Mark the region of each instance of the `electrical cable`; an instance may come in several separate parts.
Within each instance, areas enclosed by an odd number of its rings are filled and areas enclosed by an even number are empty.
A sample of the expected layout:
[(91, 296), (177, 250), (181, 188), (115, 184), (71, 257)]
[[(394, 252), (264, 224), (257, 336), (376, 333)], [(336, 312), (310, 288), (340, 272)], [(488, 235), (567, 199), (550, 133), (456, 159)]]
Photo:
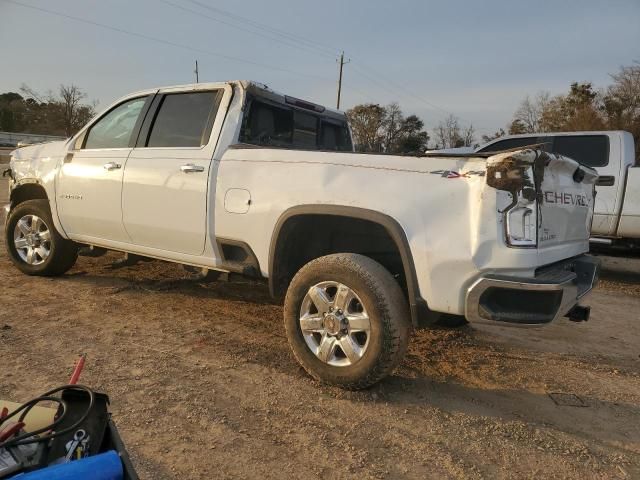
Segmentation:
[(303, 43), (321, 53), (331, 55), (334, 59), (336, 54), (340, 49), (330, 45), (321, 43), (303, 36), (291, 33), (256, 21), (207, 4), (196, 0), (186, 0), (191, 3), (200, 7), (231, 19), (237, 22), (245, 24), (273, 35), (278, 35), (287, 40), (294, 41), (298, 43)]
[[(304, 37), (279, 30), (212, 6), (193, 0), (188, 0), (193, 4), (225, 16), (273, 35), (280, 35), (281, 39), (267, 36), (259, 32), (248, 30), (242, 27), (192, 10), (187, 7), (165, 0), (159, 1), (195, 15), (199, 15), (224, 24), (282, 43), (288, 46), (300, 49), (314, 49), (316, 54), (328, 57), (333, 47), (323, 46)], [(163, 44), (204, 54), (223, 58), (233, 61), (249, 64), (276, 71), (327, 81), (331, 80), (326, 77), (294, 71), (287, 69), (265, 64), (242, 58), (193, 47), (183, 44), (162, 39), (74, 16), (23, 3), (16, 0), (4, 0), (6, 2), (72, 20)], [(400, 91), (406, 96), (414, 98), (433, 109), (447, 114), (456, 116), (455, 114), (433, 103), (409, 90), (402, 85), (385, 77), (375, 70), (353, 59), (358, 74), (391, 93), (396, 94)], [(475, 125), (475, 130), (491, 132), (493, 130)], [(457, 117), (471, 125), (473, 123), (463, 117)], [(375, 78), (365, 72), (369, 71)], [(297, 40), (298, 44), (290, 43)]]
[[(203, 17), (228, 26), (266, 38), (270, 40), (279, 42), (285, 45), (325, 57), (335, 58), (334, 54), (327, 51), (338, 51), (333, 48), (315, 46), (313, 42), (303, 37), (276, 29), (215, 7), (203, 3), (196, 0), (187, 0), (191, 3), (249, 26), (256, 29), (262, 30), (262, 32), (252, 30), (194, 10), (169, 0), (157, 0), (163, 3), (191, 14), (198, 17)], [(453, 113), (429, 101), (423, 97), (414, 93), (398, 83), (381, 75), (373, 69), (357, 61), (354, 65), (357, 73), (393, 95), (397, 95), (399, 90), (406, 97), (410, 97), (423, 103), (431, 109), (436, 110), (448, 115), (454, 115)], [(471, 122), (462, 117), (457, 117), (471, 125)], [(490, 131), (484, 128), (475, 126), (477, 130)], [(425, 125), (429, 126), (429, 122), (425, 121)], [(273, 37), (278, 34), (281, 38)], [(368, 75), (366, 71), (375, 76)], [(291, 43), (293, 40), (298, 43)]]
[[(95, 395), (93, 391), (84, 385), (66, 385), (55, 388), (38, 397), (29, 400), (0, 420), (0, 425), (21, 412), (19, 419), (21, 422), (25, 418), (29, 411), (37, 404), (46, 401), (56, 402), (62, 409), (61, 414), (49, 425), (45, 427), (13, 437), (0, 443), (0, 448), (4, 448), (35, 443), (45, 442), (68, 433), (77, 429), (88, 417), (93, 407), (95, 400)], [(65, 401), (60, 398), (52, 396), (53, 394), (69, 390), (77, 390), (86, 392), (89, 396), (89, 403), (86, 411), (74, 424), (57, 431), (52, 431), (55, 427), (61, 423), (68, 411), (68, 406)], [(38, 437), (37, 435), (51, 431), (51, 432)]]
[(199, 53), (227, 59), (233, 61), (252, 65), (276, 71), (313, 78), (328, 80), (326, 77), (303, 73), (258, 62), (238, 57), (193, 47), (183, 44), (124, 29), (82, 18), (31, 5), (15, 0), (2, 0), (16, 5), (26, 8), (43, 12), (52, 15), (87, 24), (135, 37)]
[(214, 17), (173, 2), (169, 0), (157, 0), (174, 8), (178, 9), (191, 14), (199, 18), (203, 17), (211, 20), (237, 29), (241, 31), (247, 32), (270, 40), (279, 42), (290, 47), (315, 54), (323, 55), (328, 58), (335, 59), (335, 55), (312, 49), (304, 45), (293, 43), (293, 40), (283, 38), (279, 38), (273, 33), (267, 33), (267, 34), (237, 25)]

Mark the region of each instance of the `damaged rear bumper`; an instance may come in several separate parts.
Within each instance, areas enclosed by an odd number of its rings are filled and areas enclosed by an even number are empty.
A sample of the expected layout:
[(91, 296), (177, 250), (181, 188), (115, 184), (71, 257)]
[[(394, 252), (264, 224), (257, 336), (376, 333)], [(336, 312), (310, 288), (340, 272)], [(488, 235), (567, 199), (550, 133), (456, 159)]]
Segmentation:
[(599, 260), (586, 255), (575, 258), (538, 269), (533, 278), (524, 278), (495, 274), (488, 274), (475, 281), (469, 288), (466, 296), (465, 315), (468, 321), (480, 323), (527, 325), (543, 325), (568, 314), (589, 291), (598, 283)]

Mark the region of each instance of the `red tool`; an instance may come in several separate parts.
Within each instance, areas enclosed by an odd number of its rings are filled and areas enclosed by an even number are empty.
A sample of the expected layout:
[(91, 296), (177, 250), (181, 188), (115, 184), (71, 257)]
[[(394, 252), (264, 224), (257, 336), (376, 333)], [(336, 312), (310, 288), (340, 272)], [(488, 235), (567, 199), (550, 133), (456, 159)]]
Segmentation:
[(11, 421), (5, 426), (0, 429), (0, 443), (1, 443), (8, 439), (12, 436), (16, 434), (21, 431), (25, 424), (24, 422), (15, 422)]
[(86, 354), (82, 354), (77, 361), (75, 365), (73, 373), (69, 382), (70, 385), (75, 385), (78, 381), (84, 366), (86, 358)]
[(7, 407), (3, 407), (3, 408), (0, 412), (0, 424), (8, 415), (9, 411)]

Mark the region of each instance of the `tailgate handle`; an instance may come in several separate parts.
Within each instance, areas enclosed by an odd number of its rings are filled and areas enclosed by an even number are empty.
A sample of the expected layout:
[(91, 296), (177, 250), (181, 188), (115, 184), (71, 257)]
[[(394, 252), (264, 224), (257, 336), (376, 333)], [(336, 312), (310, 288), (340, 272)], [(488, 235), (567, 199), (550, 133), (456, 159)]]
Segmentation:
[(613, 176), (599, 176), (596, 183), (597, 186), (613, 186), (615, 182), (615, 177)]

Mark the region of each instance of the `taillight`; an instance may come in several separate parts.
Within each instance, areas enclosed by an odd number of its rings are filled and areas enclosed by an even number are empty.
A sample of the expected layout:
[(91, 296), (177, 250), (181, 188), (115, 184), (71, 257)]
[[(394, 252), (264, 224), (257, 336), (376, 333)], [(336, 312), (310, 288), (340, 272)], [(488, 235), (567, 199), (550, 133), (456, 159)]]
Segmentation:
[(506, 241), (510, 246), (519, 247), (535, 247), (537, 244), (537, 214), (535, 201), (529, 206), (515, 206), (511, 209), (505, 212), (506, 232)]
[(511, 204), (502, 210), (505, 229), (505, 239), (507, 244), (512, 247), (531, 248), (537, 246), (538, 215), (537, 206), (537, 196), (534, 181), (534, 168), (531, 163), (519, 162), (513, 159), (508, 159), (499, 163), (495, 163), (488, 168), (487, 175), (487, 184), (499, 190), (508, 191), (511, 197)]

